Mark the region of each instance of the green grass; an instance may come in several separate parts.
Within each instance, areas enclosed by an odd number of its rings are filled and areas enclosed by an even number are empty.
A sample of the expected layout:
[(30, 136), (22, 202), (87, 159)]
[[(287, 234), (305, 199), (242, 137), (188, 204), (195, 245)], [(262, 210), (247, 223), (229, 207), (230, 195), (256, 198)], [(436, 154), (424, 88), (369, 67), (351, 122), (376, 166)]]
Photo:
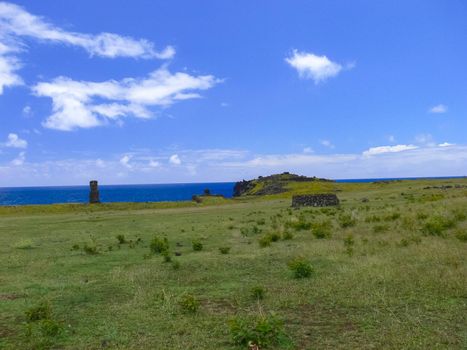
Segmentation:
[[(467, 248), (466, 235), (467, 189), (423, 190), (425, 186), (466, 185), (466, 179), (429, 181), (407, 181), (384, 184), (331, 184), (341, 200), (339, 209), (304, 208), (297, 210), (290, 209), (290, 196), (294, 193), (306, 193), (306, 184), (301, 184), (288, 193), (263, 198), (217, 199), (205, 202), (109, 204), (93, 206), (67, 205), (16, 207), (0, 207), (0, 349), (248, 349), (248, 336), (264, 344), (267, 349), (467, 349)], [(288, 266), (298, 258), (312, 266), (312, 273), (303, 278), (296, 278)], [(169, 264), (164, 255), (152, 253), (150, 246), (155, 237), (168, 239)], [(257, 243), (265, 235), (278, 235), (279, 239), (264, 247)], [(290, 223), (311, 223), (299, 226), (287, 240), (283, 238)], [(322, 223), (326, 223), (326, 234), (315, 236)], [(193, 251), (193, 240), (202, 244), (202, 251)], [(351, 216), (353, 225), (340, 225)], [(224, 246), (229, 248), (228, 254), (219, 253)], [(119, 234), (127, 242), (119, 245)], [(92, 255), (82, 247), (92, 247)], [(41, 312), (47, 316), (36, 317)]]

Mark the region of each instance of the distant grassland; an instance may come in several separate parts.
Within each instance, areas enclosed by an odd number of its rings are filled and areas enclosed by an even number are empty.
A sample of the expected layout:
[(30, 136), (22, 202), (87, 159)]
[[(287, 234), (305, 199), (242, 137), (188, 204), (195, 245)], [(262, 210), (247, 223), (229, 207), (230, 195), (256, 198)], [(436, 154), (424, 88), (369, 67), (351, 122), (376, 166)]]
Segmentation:
[[(201, 204), (192, 202), (84, 204), (0, 207), (0, 349), (248, 349), (248, 340), (259, 343), (261, 349), (467, 349), (467, 179), (443, 180), (417, 180), (383, 183), (289, 183), (288, 192), (275, 195), (234, 199), (206, 198)], [(291, 194), (335, 192), (342, 202), (339, 208), (290, 208)]]

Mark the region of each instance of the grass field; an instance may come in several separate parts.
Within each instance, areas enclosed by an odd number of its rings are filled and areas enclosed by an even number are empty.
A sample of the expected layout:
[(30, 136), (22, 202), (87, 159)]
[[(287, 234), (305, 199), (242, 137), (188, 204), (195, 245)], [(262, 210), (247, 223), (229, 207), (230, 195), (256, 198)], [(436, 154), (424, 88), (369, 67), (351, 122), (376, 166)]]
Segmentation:
[[(81, 205), (22, 207), (0, 207), (0, 349), (248, 349), (249, 339), (266, 349), (467, 349), (467, 179), (445, 180), (408, 181), (374, 184), (332, 184), (342, 202), (340, 208), (290, 208), (290, 193), (261, 198), (217, 199), (200, 204), (188, 203)], [(306, 183), (290, 187), (296, 193), (307, 193)]]

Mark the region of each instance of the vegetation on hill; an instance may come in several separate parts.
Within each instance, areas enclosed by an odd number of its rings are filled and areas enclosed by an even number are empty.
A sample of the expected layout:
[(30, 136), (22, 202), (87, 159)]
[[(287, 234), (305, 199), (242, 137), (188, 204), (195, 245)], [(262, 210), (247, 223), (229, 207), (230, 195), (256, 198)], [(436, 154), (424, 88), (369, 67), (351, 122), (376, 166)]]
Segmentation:
[(286, 193), (267, 196), (253, 196), (214, 203), (183, 202), (170, 207), (166, 204), (109, 204), (102, 206), (42, 206), (0, 209), (0, 349), (227, 349), (304, 349), (465, 349), (467, 342), (467, 284), (467, 179), (405, 181), (374, 184), (335, 184), (341, 203), (340, 207), (291, 209), (289, 194), (307, 190), (298, 186)]

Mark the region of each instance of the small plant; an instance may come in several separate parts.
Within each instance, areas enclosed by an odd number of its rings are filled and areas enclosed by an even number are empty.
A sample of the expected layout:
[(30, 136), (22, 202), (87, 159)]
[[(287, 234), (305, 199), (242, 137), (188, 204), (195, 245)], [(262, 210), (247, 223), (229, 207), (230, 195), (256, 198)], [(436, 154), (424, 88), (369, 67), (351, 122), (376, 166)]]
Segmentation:
[(253, 299), (258, 300), (263, 300), (265, 295), (265, 291), (263, 287), (260, 286), (256, 286), (251, 289), (251, 295)]
[(322, 239), (331, 237), (332, 223), (329, 221), (321, 221), (323, 222), (313, 223), (311, 227), (312, 233), (317, 239)]
[(465, 229), (458, 229), (455, 234), (456, 238), (463, 242), (467, 242), (467, 230)]
[(392, 213), (384, 217), (384, 221), (394, 221), (398, 220), (401, 216), (401, 214), (397, 212), (393, 212), (395, 213)]
[(444, 236), (444, 231), (451, 228), (455, 227), (456, 223), (454, 220), (450, 219), (440, 216), (435, 216), (427, 220), (422, 228), (422, 232), (426, 235), (439, 236)]
[(33, 322), (41, 320), (46, 320), (51, 318), (52, 316), (52, 312), (50, 304), (47, 302), (43, 302), (38, 305), (34, 307), (29, 308), (25, 313), (26, 318), (28, 322)]
[(234, 343), (243, 346), (247, 346), (251, 349), (261, 349), (276, 345), (290, 345), (290, 340), (284, 332), (283, 322), (273, 314), (268, 315), (250, 316), (242, 317), (238, 316), (229, 322), (230, 332)]
[(307, 278), (311, 276), (314, 271), (312, 265), (305, 259), (300, 257), (292, 260), (288, 263), (288, 266), (291, 271), (292, 269), (293, 275), (294, 273), (294, 278), (298, 279)]
[(352, 216), (351, 214), (341, 214), (338, 219), (339, 223), (342, 228), (346, 228), (355, 226), (356, 225), (356, 221)]
[(175, 271), (176, 270), (180, 269), (180, 265), (181, 266), (179, 261), (175, 260), (176, 261), (172, 261), (172, 267)]
[(375, 225), (373, 228), (373, 232), (376, 233), (380, 233), (385, 232), (389, 230), (389, 226), (387, 225), (382, 224), (384, 225), (379, 224), (381, 225)]
[(54, 320), (50, 319), (45, 319), (40, 321), (40, 331), (43, 336), (50, 337), (54, 337), (58, 335), (61, 331), (62, 329), (62, 325), (58, 322)]
[(256, 223), (258, 225), (265, 225), (266, 222), (264, 218), (257, 220)]
[(119, 244), (123, 244), (127, 243), (127, 242), (124, 235), (122, 234), (120, 234), (116, 236), (117, 239)]
[(163, 262), (166, 263), (170, 263), (172, 260), (172, 258), (169, 251), (167, 250), (162, 253), (163, 258)]
[(344, 245), (346, 249), (347, 254), (350, 256), (354, 255), (353, 254), (353, 249), (355, 242), (353, 236), (350, 234), (344, 238)]
[(22, 239), (14, 244), (13, 247), (17, 249), (22, 249), (27, 250), (25, 249), (30, 249), (34, 248), (34, 244), (32, 240), (28, 239)]
[(88, 246), (87, 242), (83, 247), (83, 250), (86, 254), (91, 255), (97, 255), (98, 253), (98, 249), (96, 245), (94, 244), (89, 244)]
[(80, 245), (78, 244), (74, 244), (71, 249), (72, 251), (76, 251), (80, 249)]
[(271, 241), (274, 242), (275, 242), (279, 241), (281, 237), (278, 233), (274, 232), (275, 233), (270, 233), (269, 236), (271, 237)]
[(271, 245), (272, 241), (271, 236), (267, 234), (265, 235), (263, 235), (258, 241), (260, 247), (267, 247)]
[(184, 294), (180, 299), (179, 304), (183, 311), (189, 313), (195, 313), (199, 310), (200, 302), (193, 295), (189, 294)]
[(454, 209), (452, 215), (453, 213), (454, 220), (460, 222), (465, 221), (467, 218), (467, 213), (465, 211), (458, 209)]
[(198, 240), (193, 240), (192, 243), (192, 247), (194, 251), (201, 251), (203, 248), (203, 244)]
[(150, 249), (152, 253), (157, 254), (161, 254), (169, 251), (169, 243), (167, 238), (165, 237), (161, 239), (158, 237), (156, 235), (150, 243)]
[(294, 237), (293, 233), (289, 231), (285, 231), (284, 233), (283, 231), (282, 238), (284, 240), (290, 240), (294, 238)]
[(220, 253), (226, 255), (224, 254), (229, 254), (231, 248), (229, 247), (220, 247), (219, 249)]
[(418, 212), (416, 216), (417, 220), (421, 221), (426, 219), (428, 218), (428, 214), (422, 212)]

